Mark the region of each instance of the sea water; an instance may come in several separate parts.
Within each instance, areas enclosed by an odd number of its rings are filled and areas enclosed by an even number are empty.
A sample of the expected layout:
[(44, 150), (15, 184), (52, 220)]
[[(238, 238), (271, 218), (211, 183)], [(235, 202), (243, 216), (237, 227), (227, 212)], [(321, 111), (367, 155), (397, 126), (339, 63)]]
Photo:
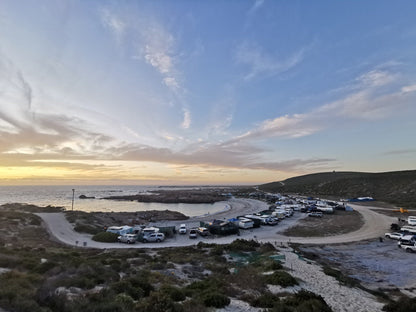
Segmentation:
[[(40, 206), (56, 206), (63, 207), (68, 210), (72, 210), (73, 188), (74, 190), (74, 200), (73, 209), (81, 211), (92, 212), (102, 211), (103, 212), (130, 212), (152, 210), (168, 210), (177, 211), (189, 216), (198, 216), (212, 214), (229, 208), (227, 202), (217, 202), (213, 204), (158, 203), (145, 203), (134, 201), (105, 200), (104, 197), (143, 194), (156, 190), (171, 189), (168, 187), (146, 186), (41, 186), (0, 186), (0, 204), (11, 203), (23, 203), (32, 204)], [(96, 197), (92, 199), (79, 199), (80, 194), (90, 197)], [(189, 189), (189, 187), (175, 187), (175, 189)]]

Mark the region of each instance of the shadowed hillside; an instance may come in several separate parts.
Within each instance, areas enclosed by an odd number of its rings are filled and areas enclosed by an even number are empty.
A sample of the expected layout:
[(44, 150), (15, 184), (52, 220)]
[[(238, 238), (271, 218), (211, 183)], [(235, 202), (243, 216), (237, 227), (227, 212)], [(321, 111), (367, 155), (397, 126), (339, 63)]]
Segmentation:
[(287, 179), (280, 182), (276, 182), (260, 185), (259, 188), (264, 191), (283, 193), (292, 193), (320, 195), (329, 195), (338, 196), (341, 198), (350, 198), (366, 196), (370, 196), (378, 200), (383, 201), (410, 208), (416, 208), (416, 170), (411, 170), (407, 171), (401, 171), (378, 173), (348, 172), (331, 172), (311, 174)]

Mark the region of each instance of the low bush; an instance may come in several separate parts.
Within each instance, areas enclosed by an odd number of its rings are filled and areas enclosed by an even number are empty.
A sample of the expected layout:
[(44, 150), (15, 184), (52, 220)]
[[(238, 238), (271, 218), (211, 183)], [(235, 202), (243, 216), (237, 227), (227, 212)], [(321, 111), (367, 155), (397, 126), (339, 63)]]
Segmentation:
[(337, 280), (342, 284), (347, 286), (354, 287), (358, 286), (359, 285), (359, 281), (353, 278), (349, 277), (345, 275), (340, 271), (332, 268), (328, 266), (324, 266), (323, 268), (323, 272), (327, 275), (334, 277)]
[(297, 280), (288, 273), (284, 271), (276, 271), (272, 274), (267, 276), (265, 281), (269, 284), (275, 285), (279, 285), (283, 287), (287, 287), (296, 285), (298, 284)]
[(331, 312), (332, 310), (321, 296), (309, 291), (301, 290), (293, 296), (285, 299), (284, 302), (286, 305), (296, 307), (295, 311), (300, 312), (308, 312), (312, 311), (327, 312)]
[(94, 235), (101, 232), (103, 230), (99, 227), (83, 224), (77, 223), (74, 228), (74, 231), (81, 233), (85, 233), (89, 234)]
[(183, 312), (183, 307), (179, 304), (174, 302), (167, 294), (160, 292), (152, 292), (149, 297), (139, 301), (136, 305), (135, 308), (136, 311), (151, 312)]
[(276, 304), (276, 303), (280, 301), (279, 297), (269, 292), (266, 292), (257, 297), (248, 298), (248, 300), (251, 306), (255, 307), (264, 308), (273, 308)]
[(260, 243), (257, 242), (253, 240), (250, 240), (238, 239), (229, 244), (224, 246), (225, 249), (229, 251), (241, 252), (243, 251), (245, 252), (254, 251), (257, 249), (256, 248), (260, 247)]
[(160, 289), (160, 291), (168, 295), (173, 301), (177, 302), (185, 300), (186, 298), (185, 292), (181, 289), (180, 288), (168, 285), (163, 285)]
[(202, 295), (204, 305), (208, 307), (222, 308), (230, 304), (230, 299), (226, 296), (220, 293), (216, 292), (207, 292)]
[(92, 240), (99, 242), (104, 242), (111, 243), (119, 241), (117, 239), (119, 235), (114, 233), (108, 232), (101, 232), (96, 234), (92, 237)]
[(212, 307), (221, 308), (226, 306), (230, 304), (230, 300), (224, 293), (224, 282), (216, 278), (210, 277), (204, 280), (195, 282), (189, 285), (185, 288), (186, 294), (193, 297), (196, 300), (202, 303), (207, 307)]
[(388, 303), (388, 304), (383, 307), (383, 311), (392, 312), (401, 312), (416, 311), (416, 298), (401, 297), (400, 300)]

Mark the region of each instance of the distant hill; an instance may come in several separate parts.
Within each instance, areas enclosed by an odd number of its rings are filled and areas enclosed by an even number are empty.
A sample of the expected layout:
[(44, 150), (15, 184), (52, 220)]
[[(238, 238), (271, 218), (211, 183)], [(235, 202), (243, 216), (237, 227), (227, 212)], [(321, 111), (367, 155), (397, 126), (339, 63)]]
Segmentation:
[(387, 202), (401, 206), (411, 208), (416, 208), (416, 170), (409, 170), (407, 171), (401, 171), (378, 173), (350, 172), (330, 172), (311, 174), (290, 178), (283, 181), (269, 183), (258, 186), (260, 190), (279, 193), (294, 193), (319, 196), (319, 195), (338, 196), (341, 198), (349, 198), (370, 196), (378, 200)]

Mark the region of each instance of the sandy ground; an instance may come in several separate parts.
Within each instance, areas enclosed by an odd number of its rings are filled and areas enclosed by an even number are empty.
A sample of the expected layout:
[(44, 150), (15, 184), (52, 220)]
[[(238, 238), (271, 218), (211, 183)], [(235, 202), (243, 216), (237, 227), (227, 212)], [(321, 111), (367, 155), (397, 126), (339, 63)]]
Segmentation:
[(284, 266), (288, 268), (291, 275), (301, 280), (300, 285), (302, 288), (321, 295), (329, 306), (335, 311), (344, 312), (354, 311), (355, 312), (366, 312), (370, 311), (374, 312), (381, 311), (384, 304), (379, 302), (376, 297), (360, 289), (347, 287), (342, 285), (334, 278), (325, 274), (320, 266), (316, 265), (309, 261), (302, 260), (298, 255), (290, 251), (282, 251), (280, 252), (286, 256), (286, 260)]

